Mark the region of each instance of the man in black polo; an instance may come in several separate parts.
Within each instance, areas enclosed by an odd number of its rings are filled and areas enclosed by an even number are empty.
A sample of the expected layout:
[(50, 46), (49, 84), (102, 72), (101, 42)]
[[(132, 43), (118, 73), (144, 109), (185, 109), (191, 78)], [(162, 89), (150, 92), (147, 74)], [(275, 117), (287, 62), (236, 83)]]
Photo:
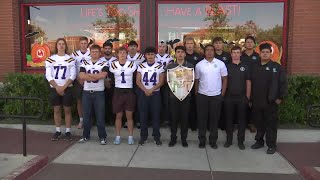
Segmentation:
[[(249, 67), (249, 71), (251, 71), (253, 64), (259, 61), (260, 59), (260, 57), (258, 53), (254, 51), (256, 40), (255, 42), (255, 38), (252, 36), (247, 36), (245, 39), (245, 49), (242, 53), (241, 58), (241, 62), (248, 65)], [(256, 131), (254, 119), (252, 113), (252, 109), (250, 108), (248, 108), (248, 127), (250, 131), (250, 132), (255, 133)]]
[[(228, 148), (232, 145), (233, 135), (233, 123), (236, 117), (238, 121), (238, 147), (242, 150), (246, 148), (243, 143), (245, 138), (246, 121), (246, 117), (248, 102), (250, 98), (251, 90), (251, 82), (249, 76), (249, 70), (247, 65), (243, 64), (240, 60), (241, 53), (241, 49), (239, 46), (235, 46), (231, 49), (232, 63), (227, 64), (228, 76), (228, 80), (226, 93), (225, 97), (224, 106), (226, 125), (227, 140), (224, 147)], [(237, 116), (234, 116), (236, 112)]]
[[(201, 55), (195, 51), (196, 44), (194, 38), (190, 37), (186, 37), (184, 40), (184, 45), (186, 49), (186, 55), (185, 60), (190, 63), (194, 65), (194, 66), (204, 58)], [(194, 88), (192, 88), (191, 93), (191, 105), (189, 111), (189, 125), (192, 131), (196, 131), (197, 129), (197, 121), (196, 102), (196, 98), (194, 94), (195, 91)]]
[[(191, 93), (189, 91), (189, 93), (186, 98), (181, 101), (170, 91), (169, 99), (170, 107), (171, 121), (172, 119), (171, 126), (171, 139), (169, 143), (169, 147), (173, 147), (176, 143), (177, 135), (177, 125), (179, 120), (180, 120), (181, 132), (181, 138), (182, 146), (184, 147), (188, 147), (188, 144), (186, 140), (188, 133), (188, 113), (190, 106)], [(175, 51), (176, 60), (175, 62), (168, 65), (166, 69), (169, 71), (179, 66), (181, 66), (189, 68), (194, 68), (193, 64), (190, 63), (185, 60), (186, 52), (186, 51), (185, 47), (181, 46), (176, 46)]]
[(274, 154), (276, 151), (277, 131), (278, 117), (278, 107), (287, 93), (287, 81), (286, 74), (282, 68), (281, 65), (275, 62), (271, 61), (271, 52), (272, 54), (271, 44), (265, 43), (260, 45), (260, 58), (262, 59), (253, 65), (252, 74), (252, 104), (253, 112), (256, 122), (257, 132), (255, 137), (256, 143), (250, 147), (253, 149), (258, 149), (264, 147), (264, 135), (266, 139), (266, 143), (268, 147), (267, 154)]
[(220, 60), (224, 62), (226, 64), (230, 63), (231, 61), (231, 57), (230, 53), (229, 53), (225, 51), (224, 50), (224, 43), (222, 38), (220, 37), (216, 37), (213, 39), (213, 43), (215, 52), (215, 58)]

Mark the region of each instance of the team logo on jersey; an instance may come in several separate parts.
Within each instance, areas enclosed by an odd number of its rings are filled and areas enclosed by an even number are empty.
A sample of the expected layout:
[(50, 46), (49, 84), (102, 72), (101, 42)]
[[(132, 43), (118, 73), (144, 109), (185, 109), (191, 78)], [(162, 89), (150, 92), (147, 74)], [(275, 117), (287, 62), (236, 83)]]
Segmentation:
[(275, 68), (273, 68), (273, 72), (276, 73), (277, 71), (277, 69)]
[(257, 57), (256, 56), (252, 56), (252, 58), (253, 60), (257, 60)]
[(267, 65), (266, 70), (268, 70), (269, 72), (270, 69)]
[(241, 66), (240, 71), (245, 71), (245, 69), (246, 68), (242, 67)]
[(173, 94), (181, 101), (182, 101), (187, 97), (191, 90), (193, 86), (194, 82), (194, 68), (189, 68), (182, 66), (178, 66), (170, 70), (169, 68), (167, 71), (167, 81), (170, 88)]

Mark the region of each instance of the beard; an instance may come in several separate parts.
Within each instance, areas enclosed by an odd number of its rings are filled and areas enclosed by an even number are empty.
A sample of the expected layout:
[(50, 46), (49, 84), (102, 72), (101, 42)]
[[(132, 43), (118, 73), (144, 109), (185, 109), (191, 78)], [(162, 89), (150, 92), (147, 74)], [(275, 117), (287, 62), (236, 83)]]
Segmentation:
[(112, 54), (111, 52), (104, 52), (104, 54), (108, 56)]

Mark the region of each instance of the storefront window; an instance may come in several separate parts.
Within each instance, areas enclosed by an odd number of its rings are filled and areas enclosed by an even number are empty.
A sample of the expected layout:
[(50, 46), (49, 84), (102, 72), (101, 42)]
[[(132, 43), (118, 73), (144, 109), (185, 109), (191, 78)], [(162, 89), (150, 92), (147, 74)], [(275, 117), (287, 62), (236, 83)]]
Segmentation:
[(26, 38), (24, 42), (25, 52), (25, 67), (42, 67), (46, 58), (55, 52), (55, 42), (57, 38), (64, 37), (67, 41), (69, 49), (69, 53), (71, 53), (79, 48), (79, 40), (81, 36), (84, 36), (95, 43), (101, 46), (108, 39), (120, 40), (113, 43), (115, 52), (119, 46), (124, 46), (131, 40), (136, 40), (139, 45), (139, 36), (140, 32), (139, 27), (140, 22), (139, 21), (139, 4), (95, 4), (93, 5), (76, 5), (28, 6), (23, 6), (25, 13), (25, 21), (24, 31), (26, 34), (36, 32), (40, 32), (30, 38)]
[(239, 45), (244, 48), (244, 40), (247, 35), (253, 35), (257, 40), (256, 45), (264, 41), (272, 43), (274, 51), (273, 52), (273, 60), (281, 63), (283, 57), (285, 41), (283, 36), (284, 30), (285, 2), (277, 2), (271, 3), (225, 3), (179, 4), (158, 4), (158, 41), (162, 40), (167, 41), (178, 39), (182, 41), (185, 37), (190, 36), (194, 38), (198, 44), (204, 44), (212, 43), (212, 39), (217, 36), (224, 38), (225, 50), (230, 50), (231, 47), (235, 45)]

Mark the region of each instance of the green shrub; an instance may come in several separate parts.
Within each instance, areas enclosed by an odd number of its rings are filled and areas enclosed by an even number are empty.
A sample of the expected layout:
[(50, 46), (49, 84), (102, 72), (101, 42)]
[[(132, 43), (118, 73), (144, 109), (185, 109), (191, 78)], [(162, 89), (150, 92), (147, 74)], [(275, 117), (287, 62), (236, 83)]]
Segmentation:
[(320, 104), (320, 77), (310, 76), (292, 76), (288, 78), (288, 95), (285, 99), (282, 105), (280, 105), (279, 114), (280, 123), (285, 124), (291, 123), (292, 124), (306, 124), (306, 110), (309, 105)]
[[(44, 110), (43, 119), (48, 120), (53, 120), (53, 109), (49, 101), (49, 84), (45, 78), (44, 74), (36, 74), (16, 73), (12, 73), (5, 76), (4, 88), (2, 93), (6, 96), (13, 97), (19, 96), (34, 97), (41, 98), (44, 103)], [(22, 113), (22, 101), (15, 100), (11, 100), (3, 105), (3, 110), (5, 114), (15, 115), (19, 114), (20, 116)], [(26, 101), (26, 106), (25, 113), (28, 115), (36, 115), (40, 113), (40, 103), (37, 101)], [(75, 108), (73, 108), (73, 114), (75, 114)]]
[[(306, 124), (306, 109), (308, 105), (316, 104), (320, 104), (320, 77), (306, 76), (291, 76), (288, 80), (288, 95), (280, 106), (279, 113), (280, 124)], [(38, 97), (44, 100), (44, 114), (43, 119), (48, 120), (53, 120), (53, 112), (52, 107), (48, 101), (49, 89), (49, 85), (45, 78), (43, 74), (35, 74), (16, 73), (12, 74), (8, 74), (5, 78), (5, 84), (4, 88), (0, 90), (0, 96), (21, 96)], [(7, 114), (21, 114), (22, 110), (22, 103), (18, 101), (9, 101), (6, 103), (0, 102), (0, 108)], [(39, 103), (31, 102), (27, 102), (26, 111), (28, 115), (35, 115), (39, 113)], [(76, 111), (76, 104), (74, 101), (74, 105), (72, 109), (74, 120), (77, 116)]]

